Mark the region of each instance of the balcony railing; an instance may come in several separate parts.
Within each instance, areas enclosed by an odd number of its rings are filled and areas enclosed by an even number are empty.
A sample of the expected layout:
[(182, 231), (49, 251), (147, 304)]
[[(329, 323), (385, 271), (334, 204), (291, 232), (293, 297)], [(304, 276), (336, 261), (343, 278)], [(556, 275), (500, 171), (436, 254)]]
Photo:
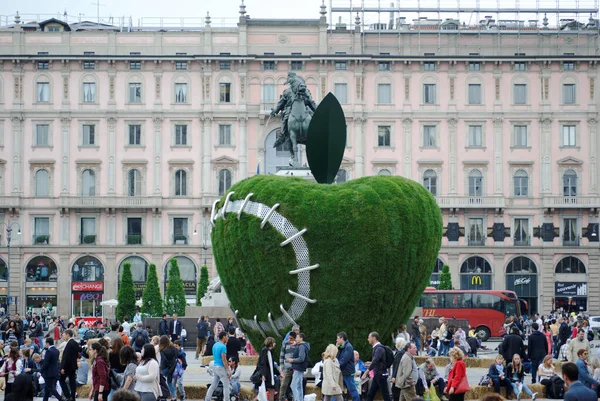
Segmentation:
[(467, 240), (468, 242), (468, 246), (484, 246), (485, 244), (485, 239), (473, 239), (469, 238)]
[(142, 235), (140, 234), (130, 234), (126, 235), (126, 244), (129, 245), (141, 245), (142, 243)]
[(514, 241), (514, 246), (530, 246), (531, 244), (530, 237), (526, 236), (528, 237), (523, 237), (515, 238)]
[(68, 197), (60, 197), (59, 202), (59, 207), (72, 208), (104, 208), (108, 207), (113, 208), (160, 208), (162, 205), (162, 198), (155, 196), (132, 196), (130, 197), (124, 196), (70, 196)]
[(188, 245), (188, 236), (186, 235), (174, 235), (173, 238), (173, 244), (176, 245)]
[(594, 196), (549, 196), (543, 198), (543, 206), (546, 208), (600, 208), (600, 197)]
[(95, 245), (96, 243), (96, 235), (81, 235), (80, 238), (80, 244), (83, 245)]
[(481, 197), (461, 196), (437, 196), (436, 200), (440, 208), (505, 208), (505, 199), (501, 197), (479, 196)]
[(563, 246), (580, 246), (580, 238), (563, 238)]
[(261, 102), (261, 109), (260, 109), (262, 114), (269, 114), (276, 104), (276, 102)]
[(50, 235), (46, 234), (34, 234), (32, 237), (32, 243), (35, 245), (48, 245), (50, 242)]
[(13, 207), (17, 208), (20, 207), (21, 202), (21, 198), (17, 196), (0, 196), (0, 208), (8, 208)]

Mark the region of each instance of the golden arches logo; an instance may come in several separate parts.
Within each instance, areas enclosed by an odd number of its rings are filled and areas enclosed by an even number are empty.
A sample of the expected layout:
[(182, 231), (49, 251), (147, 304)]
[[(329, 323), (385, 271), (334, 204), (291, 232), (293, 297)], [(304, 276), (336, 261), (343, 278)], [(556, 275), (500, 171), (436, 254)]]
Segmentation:
[(473, 276), (471, 281), (472, 283), (472, 285), (482, 285), (482, 281), (481, 276)]

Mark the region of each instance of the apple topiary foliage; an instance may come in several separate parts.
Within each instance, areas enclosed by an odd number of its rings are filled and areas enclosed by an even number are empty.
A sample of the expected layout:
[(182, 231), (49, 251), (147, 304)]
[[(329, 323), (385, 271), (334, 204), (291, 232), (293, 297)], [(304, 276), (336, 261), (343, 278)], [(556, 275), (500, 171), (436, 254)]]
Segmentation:
[[(378, 331), (383, 342), (389, 342), (390, 333), (402, 322), (407, 322), (429, 280), (441, 243), (442, 219), (440, 210), (431, 194), (420, 184), (402, 177), (388, 176), (365, 177), (337, 185), (320, 185), (300, 179), (268, 175), (251, 177), (236, 184), (229, 191), (236, 191), (229, 201), (242, 200), (252, 192), (251, 201), (270, 206), (280, 203), (277, 211), (299, 229), (309, 230), (303, 235), (310, 253), (310, 264), (320, 263), (320, 267), (310, 272), (310, 298), (318, 300), (313, 304), (309, 304), (297, 320), (311, 345), (310, 360), (316, 363), (327, 345), (334, 342), (338, 332), (345, 331), (356, 349), (368, 360), (372, 354), (366, 339), (370, 331)], [(252, 319), (256, 314), (259, 321), (266, 321), (269, 312), (276, 318), (281, 316), (280, 303), (288, 309), (294, 298), (287, 290), (298, 291), (298, 275), (288, 273), (298, 267), (292, 246), (279, 246), (285, 238), (268, 223), (261, 231), (259, 218), (243, 213), (239, 220), (234, 213), (226, 213), (226, 219), (216, 218), (212, 235), (216, 267), (233, 310), (239, 310), (239, 318)], [(261, 349), (264, 338), (258, 331), (248, 330), (248, 335), (255, 348)], [(275, 336), (275, 332), (264, 327), (267, 335)], [(216, 207), (223, 208), (224, 197)]]

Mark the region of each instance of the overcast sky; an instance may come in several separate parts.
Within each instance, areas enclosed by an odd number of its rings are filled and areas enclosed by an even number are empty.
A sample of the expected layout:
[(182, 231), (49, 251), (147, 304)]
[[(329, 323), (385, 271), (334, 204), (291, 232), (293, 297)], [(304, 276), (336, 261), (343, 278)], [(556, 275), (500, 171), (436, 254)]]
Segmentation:
[[(214, 19), (222, 18), (230, 18), (237, 19), (241, 0), (100, 0), (100, 17), (131, 16), (134, 21), (141, 17), (205, 17), (207, 10)], [(76, 17), (81, 13), (85, 15), (82, 19), (95, 21), (97, 17), (97, 0), (0, 0), (0, 15), (14, 15), (17, 9), (21, 15), (30, 14), (50, 14), (55, 16), (58, 12), (62, 15), (65, 9), (69, 16)], [(322, 0), (245, 0), (247, 13), (253, 18), (319, 18), (319, 8)]]

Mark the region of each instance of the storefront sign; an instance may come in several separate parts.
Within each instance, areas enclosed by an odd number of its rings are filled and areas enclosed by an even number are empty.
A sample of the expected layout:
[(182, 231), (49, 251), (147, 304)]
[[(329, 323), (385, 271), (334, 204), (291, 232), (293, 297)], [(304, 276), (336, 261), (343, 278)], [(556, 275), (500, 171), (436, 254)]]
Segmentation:
[(460, 279), (461, 285), (461, 289), (466, 290), (491, 290), (492, 287), (491, 282), (491, 274), (461, 274)]
[(523, 278), (525, 277), (521, 278), (515, 279), (514, 284), (515, 286), (524, 285), (530, 284), (531, 280), (531, 278)]
[(102, 293), (100, 292), (88, 292), (84, 293), (77, 293), (73, 294), (73, 299), (75, 300), (88, 301), (101, 301), (102, 299)]
[(555, 292), (557, 296), (587, 296), (587, 283), (559, 282), (555, 282)]
[(538, 296), (537, 281), (537, 276), (530, 274), (507, 274), (506, 277), (506, 290), (514, 291), (519, 298), (529, 298)]
[(72, 291), (84, 292), (87, 291), (95, 291), (102, 292), (103, 290), (103, 282), (73, 282), (72, 285)]
[[(183, 281), (184, 290), (186, 295), (196, 295), (197, 287), (197, 283), (194, 281)], [(166, 282), (164, 287), (168, 286), (168, 282)]]

